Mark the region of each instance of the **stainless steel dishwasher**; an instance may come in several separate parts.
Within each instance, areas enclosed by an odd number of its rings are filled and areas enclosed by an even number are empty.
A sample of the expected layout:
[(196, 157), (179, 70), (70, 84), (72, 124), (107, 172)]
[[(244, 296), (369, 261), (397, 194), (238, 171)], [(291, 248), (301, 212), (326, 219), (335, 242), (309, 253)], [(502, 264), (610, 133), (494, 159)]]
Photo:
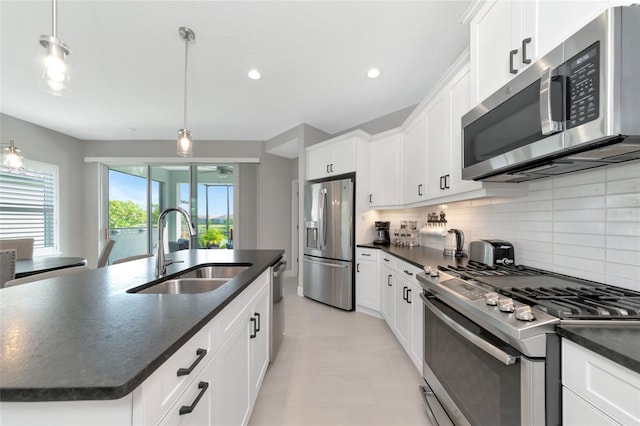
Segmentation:
[(270, 357), (270, 362), (273, 362), (279, 349), (283, 337), (284, 325), (284, 291), (283, 284), (284, 272), (287, 262), (281, 258), (271, 266), (271, 288), (272, 298), (271, 321)]

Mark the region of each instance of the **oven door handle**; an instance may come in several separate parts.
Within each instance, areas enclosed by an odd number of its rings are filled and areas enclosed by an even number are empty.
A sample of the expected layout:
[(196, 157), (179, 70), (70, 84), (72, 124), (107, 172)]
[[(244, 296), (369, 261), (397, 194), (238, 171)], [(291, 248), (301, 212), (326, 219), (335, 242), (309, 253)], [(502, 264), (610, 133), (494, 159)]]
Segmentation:
[(429, 302), (423, 294), (420, 295), (426, 307), (435, 315), (447, 325), (468, 341), (503, 363), (506, 365), (511, 365), (517, 363), (517, 357), (511, 355), (496, 347), (490, 343), (474, 334), (460, 325)]

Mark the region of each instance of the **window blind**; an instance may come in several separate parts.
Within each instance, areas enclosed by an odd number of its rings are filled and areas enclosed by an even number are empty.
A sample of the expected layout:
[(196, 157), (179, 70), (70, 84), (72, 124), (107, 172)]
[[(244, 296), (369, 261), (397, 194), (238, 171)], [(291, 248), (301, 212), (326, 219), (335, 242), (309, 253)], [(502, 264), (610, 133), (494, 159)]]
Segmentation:
[(34, 249), (54, 248), (56, 239), (55, 232), (55, 207), (57, 180), (57, 166), (36, 167), (25, 164), (24, 172), (18, 173), (10, 172), (5, 166), (0, 166), (0, 239), (17, 238), (34, 238)]

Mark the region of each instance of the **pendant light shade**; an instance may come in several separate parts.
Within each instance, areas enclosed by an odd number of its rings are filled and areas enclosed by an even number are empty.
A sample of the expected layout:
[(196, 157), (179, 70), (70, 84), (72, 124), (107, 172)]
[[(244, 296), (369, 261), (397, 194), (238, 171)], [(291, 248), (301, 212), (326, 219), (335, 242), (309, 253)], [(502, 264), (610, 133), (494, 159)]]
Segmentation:
[(191, 136), (191, 132), (187, 127), (187, 76), (188, 52), (189, 42), (195, 39), (195, 34), (191, 29), (184, 27), (179, 27), (179, 36), (185, 41), (185, 56), (184, 79), (184, 125), (182, 129), (178, 130), (177, 147), (177, 155), (184, 157), (193, 157), (193, 142)]
[(44, 90), (59, 96), (69, 94), (69, 75), (68, 62), (66, 59), (70, 52), (68, 47), (64, 42), (57, 38), (57, 0), (52, 0), (52, 35), (41, 35), (39, 42), (46, 49), (46, 53), (43, 59), (42, 65), (43, 69), (41, 76)]
[(11, 171), (18, 172), (23, 171), (24, 167), (23, 163), (24, 159), (22, 155), (20, 150), (14, 146), (14, 141), (10, 140), (9, 146), (5, 148), (2, 153), (2, 162), (5, 167)]

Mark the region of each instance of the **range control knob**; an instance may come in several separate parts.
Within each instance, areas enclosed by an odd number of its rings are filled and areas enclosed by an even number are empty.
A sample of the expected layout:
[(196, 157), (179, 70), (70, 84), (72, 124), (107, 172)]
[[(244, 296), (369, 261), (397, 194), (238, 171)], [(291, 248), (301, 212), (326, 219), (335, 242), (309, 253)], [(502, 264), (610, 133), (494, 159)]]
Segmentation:
[(484, 295), (485, 299), (485, 303), (488, 305), (495, 306), (498, 304), (499, 294), (495, 292), (489, 292)]
[(505, 312), (514, 312), (515, 308), (513, 299), (509, 298), (499, 298), (497, 304), (498, 302), (498, 307), (500, 311)]
[(515, 309), (515, 316), (518, 320), (525, 321), (533, 321), (535, 318), (530, 306), (521, 306)]
[(432, 268), (429, 275), (432, 277), (438, 277), (439, 275), (438, 269), (436, 268)]

